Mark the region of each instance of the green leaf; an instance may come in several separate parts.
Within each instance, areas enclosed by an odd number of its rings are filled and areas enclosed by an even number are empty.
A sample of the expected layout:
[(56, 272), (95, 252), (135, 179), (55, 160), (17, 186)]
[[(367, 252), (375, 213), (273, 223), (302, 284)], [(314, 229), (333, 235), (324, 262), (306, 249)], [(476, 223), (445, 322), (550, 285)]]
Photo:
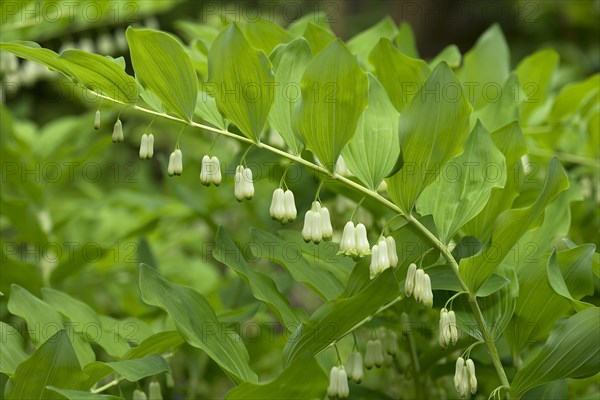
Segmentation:
[(598, 94), (600, 83), (600, 74), (597, 73), (583, 81), (572, 83), (564, 86), (555, 99), (549, 118), (550, 122), (555, 122), (572, 116), (591, 96)]
[(298, 326), (307, 316), (303, 309), (293, 309), (286, 298), (278, 290), (273, 280), (266, 275), (255, 271), (250, 267), (237, 247), (223, 228), (219, 226), (216, 236), (215, 243), (215, 248), (213, 252), (215, 259), (233, 269), (250, 287), (255, 298), (265, 303), (286, 329), (291, 330)]
[(542, 107), (549, 93), (551, 79), (558, 65), (559, 59), (558, 53), (553, 49), (543, 49), (523, 59), (515, 68), (515, 72), (522, 88), (527, 97), (522, 107), (522, 118), (525, 125), (528, 125), (534, 109)]
[(6, 399), (48, 400), (53, 399), (63, 399), (61, 396), (47, 389), (48, 385), (68, 389), (86, 389), (84, 384), (85, 376), (82, 371), (76, 355), (66, 331), (60, 329), (42, 345), (26, 360), (21, 363), (7, 385)]
[(340, 40), (336, 40), (314, 58), (307, 66), (302, 79), (301, 87), (302, 97), (294, 112), (293, 121), (293, 126), (304, 140), (308, 148), (315, 154), (318, 159), (329, 171), (333, 172), (342, 150), (355, 133), (358, 121), (367, 104), (368, 88), (368, 80), (366, 74), (362, 71), (355, 58)]
[(163, 357), (157, 354), (153, 354), (140, 358), (131, 359), (112, 362), (103, 362), (97, 361), (86, 365), (83, 371), (87, 376), (87, 385), (91, 386), (108, 375), (114, 372), (131, 382), (136, 382), (146, 377), (152, 376), (164, 372), (171, 372), (168, 362)]
[(252, 229), (251, 231), (261, 256), (270, 260), (286, 268), (290, 273), (294, 280), (305, 284), (309, 287), (322, 298), (328, 300), (335, 298), (344, 290), (344, 283), (334, 274), (327, 270), (309, 262), (302, 255), (298, 253), (298, 247), (291, 243), (284, 241), (276, 236), (264, 231), (256, 229)]
[(180, 334), (191, 345), (203, 350), (237, 382), (244, 381), (257, 382), (257, 377), (248, 364), (249, 358), (247, 350), (238, 335), (234, 332), (227, 332), (224, 328), (207, 300), (201, 294), (189, 287), (173, 284), (164, 279), (153, 268), (141, 263), (140, 270), (140, 287), (142, 299), (145, 303), (159, 307), (166, 311), (173, 319)]
[(109, 395), (103, 395), (98, 393), (94, 393), (87, 391), (70, 390), (66, 389), (60, 389), (52, 386), (48, 386), (47, 389), (50, 391), (55, 392), (63, 396), (67, 399), (72, 400), (123, 400), (123, 398), (115, 396)]
[(257, 20), (249, 21), (241, 26), (245, 36), (250, 44), (255, 48), (263, 51), (267, 55), (269, 55), (277, 45), (289, 42), (294, 39), (294, 36), (283, 28), (272, 22), (259, 17)]
[[(431, 282), (432, 290), (446, 290), (458, 292), (462, 291), (463, 289), (458, 279), (449, 265), (436, 265), (426, 269), (427, 274), (430, 276)], [(500, 274), (494, 273), (479, 290), (476, 295), (479, 297), (486, 297), (496, 292), (509, 284), (509, 280)]]
[(302, 152), (303, 143), (295, 133), (292, 126), (292, 117), (294, 108), (300, 99), (300, 83), (306, 67), (312, 58), (312, 54), (307, 41), (303, 38), (299, 38), (287, 44), (279, 46), (274, 50), (270, 57), (274, 68), (276, 85), (275, 92), (275, 99), (269, 115), (269, 123), (282, 137), (293, 154), (298, 155)]
[(18, 331), (10, 325), (0, 321), (0, 332), (2, 339), (2, 346), (0, 346), (0, 373), (2, 373), (10, 376), (14, 374), (19, 364), (29, 357), (23, 348), (24, 343), (23, 339)]
[(494, 144), (488, 131), (478, 122), (466, 142), (464, 152), (459, 156), (453, 159), (444, 166), (441, 175), (441, 179), (425, 188), (417, 202), (417, 209), (421, 215), (432, 214), (437, 228), (440, 240), (447, 244), (461, 227), (483, 210), (494, 188), (503, 188), (506, 182), (506, 163), (503, 155)]
[(175, 331), (163, 331), (150, 336), (146, 338), (137, 346), (130, 349), (121, 359), (126, 360), (141, 358), (153, 354), (161, 354), (174, 349), (184, 343), (183, 338)]
[(310, 21), (306, 26), (303, 35), (309, 44), (312, 52), (312, 54), (316, 55), (329, 46), (332, 42), (336, 40), (336, 36), (326, 27), (318, 25)]
[(215, 99), (203, 91), (198, 91), (198, 97), (194, 113), (196, 116), (218, 128), (225, 130), (228, 124), (219, 112)]
[(545, 183), (540, 194), (533, 204), (523, 208), (506, 210), (497, 218), (493, 229), (492, 238), (477, 255), (460, 260), (460, 274), (471, 292), (476, 292), (489, 277), (519, 239), (538, 218), (542, 216), (547, 205), (561, 192), (568, 188), (569, 184), (567, 177), (557, 158), (553, 158), (550, 163)]
[(170, 35), (166, 33), (149, 29), (137, 29), (129, 27), (126, 32), (132, 63), (136, 77), (143, 87), (157, 97), (167, 110), (187, 121), (192, 121), (197, 98), (198, 86), (198, 81), (196, 73), (191, 61), (180, 42)]
[(377, 312), (379, 308), (395, 299), (399, 294), (399, 288), (392, 270), (388, 269), (371, 282), (365, 289), (350, 297), (343, 297), (332, 300), (324, 304), (313, 313), (308, 321), (302, 323), (290, 337), (284, 349), (283, 355), (284, 359), (284, 365), (291, 365), (294, 360), (309, 357), (313, 357), (332, 345), (351, 331), (359, 324)]
[(450, 45), (441, 50), (436, 57), (429, 63), (429, 68), (434, 69), (439, 63), (444, 62), (452, 68), (456, 68), (460, 66), (462, 59), (462, 55), (459, 49), (456, 45)]
[(539, 385), (559, 379), (568, 378), (581, 378), (595, 375), (600, 369), (600, 343), (598, 339), (600, 335), (600, 307), (591, 307), (576, 314), (564, 321), (559, 322), (551, 333), (539, 355), (527, 363), (516, 374), (511, 385), (511, 395), (518, 399), (521, 395), (529, 389)]
[(394, 40), (398, 33), (398, 29), (392, 18), (388, 16), (383, 19), (375, 25), (359, 33), (350, 39), (347, 43), (348, 48), (352, 53), (357, 55), (362, 64), (366, 66), (368, 65), (369, 55), (377, 42), (382, 38), (386, 38), (390, 40)]
[(68, 76), (71, 76), (70, 71), (61, 63), (57, 60), (58, 54), (48, 49), (43, 48), (37, 43), (29, 41), (15, 41), (11, 42), (0, 42), (0, 50), (6, 50), (22, 58), (44, 65), (53, 70), (59, 71)]
[(75, 324), (72, 325), (75, 331), (80, 332), (87, 327), (92, 326), (95, 328), (101, 328), (101, 322), (94, 310), (86, 304), (64, 293), (54, 289), (48, 288), (42, 288), (42, 295), (45, 301)]
[(211, 87), (209, 94), (214, 96), (219, 110), (240, 129), (243, 134), (254, 141), (258, 141), (265, 126), (274, 97), (273, 92), (274, 77), (271, 68), (271, 63), (262, 51), (254, 49), (246, 39), (236, 23), (232, 23), (220, 33), (213, 43), (209, 53), (208, 71), (209, 71), (208, 83)]
[[(548, 282), (556, 294), (560, 295), (570, 301), (576, 311), (580, 311), (593, 305), (592, 304), (575, 299), (568, 288), (560, 268), (556, 250), (554, 248), (547, 265), (547, 274)], [(591, 262), (591, 256), (594, 252), (595, 246), (590, 244), (591, 245), (586, 246), (589, 251), (589, 262), (582, 265), (580, 270), (571, 270), (570, 272), (575, 276), (580, 278), (578, 284), (572, 286), (577, 290), (579, 290), (581, 295), (592, 295), (594, 291), (592, 283)], [(583, 287), (591, 287), (589, 290), (580, 291)]]
[(490, 102), (486, 95), (486, 91), (488, 87), (493, 86), (497, 87), (505, 82), (509, 74), (510, 64), (510, 54), (509, 49), (499, 24), (494, 24), (481, 35), (474, 47), (465, 54), (461, 79), (467, 90), (469, 100), (476, 109), (481, 107), (486, 103)]
[(322, 399), (328, 383), (328, 377), (314, 358), (306, 358), (308, 359), (299, 360), (288, 367), (279, 375), (274, 379), (269, 382), (260, 384), (244, 383), (236, 387), (227, 393), (225, 399), (230, 400), (258, 399), (263, 400), (279, 400), (284, 399), (311, 400)]
[(441, 63), (432, 73), (417, 94), (402, 112), (402, 122), (399, 129), (400, 144), (404, 164), (400, 171), (386, 180), (390, 197), (407, 214), (412, 212), (416, 200), (426, 186), (433, 182), (446, 162), (462, 153), (464, 144), (469, 134), (469, 116), (471, 109), (462, 91), (462, 87), (446, 63)]
[(418, 58), (419, 54), (417, 48), (414, 33), (412, 27), (408, 23), (404, 22), (399, 25), (399, 30), (396, 39), (395, 43), (398, 49), (404, 54), (409, 57)]
[(369, 95), (368, 106), (359, 119), (355, 135), (344, 149), (342, 153), (345, 162), (349, 170), (371, 189), (375, 191), (383, 179), (391, 172), (400, 154), (398, 133), (399, 114), (391, 103), (383, 86), (374, 76), (369, 74)]
[(369, 60), (375, 69), (375, 75), (385, 88), (391, 101), (400, 113), (403, 109), (418, 92), (421, 85), (426, 80), (430, 73), (430, 69), (425, 61), (407, 56), (394, 47), (392, 43), (389, 39), (381, 38), (370, 54)]
[(480, 119), (485, 127), (490, 131), (494, 131), (499, 129), (514, 121), (520, 121), (520, 108), (522, 103), (525, 98), (525, 94), (520, 88), (519, 81), (516, 74), (512, 73), (503, 85), (500, 92), (496, 89), (490, 90), (488, 94), (489, 98), (495, 100), (488, 103), (473, 113), (472, 119)]

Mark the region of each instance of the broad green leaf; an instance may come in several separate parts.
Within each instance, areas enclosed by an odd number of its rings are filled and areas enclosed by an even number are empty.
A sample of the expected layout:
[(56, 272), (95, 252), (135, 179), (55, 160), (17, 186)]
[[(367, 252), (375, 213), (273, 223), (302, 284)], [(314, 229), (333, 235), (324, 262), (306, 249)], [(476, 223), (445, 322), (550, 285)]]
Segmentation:
[(291, 365), (294, 360), (315, 356), (352, 331), (356, 326), (375, 313), (383, 306), (395, 299), (399, 294), (399, 288), (392, 270), (388, 269), (371, 282), (365, 289), (350, 297), (343, 297), (332, 300), (324, 304), (313, 313), (308, 321), (302, 323), (290, 337), (283, 351), (284, 365)]
[(307, 41), (310, 46), (313, 55), (317, 54), (329, 46), (332, 42), (336, 40), (336, 36), (325, 26), (318, 25), (310, 21), (306, 26), (303, 35)]
[(73, 324), (71, 325), (75, 331), (80, 332), (91, 326), (95, 328), (101, 328), (101, 323), (95, 311), (88, 305), (64, 293), (54, 289), (48, 288), (42, 288), (42, 298), (55, 309), (69, 319)]
[(340, 40), (336, 40), (320, 53), (308, 64), (302, 78), (301, 87), (302, 97), (300, 103), (296, 106), (293, 118), (293, 124), (294, 128), (304, 140), (308, 148), (329, 171), (333, 172), (342, 150), (355, 133), (358, 121), (367, 104), (368, 90), (368, 79), (366, 75), (361, 69), (356, 60)]
[(398, 133), (399, 114), (391, 103), (383, 86), (374, 76), (369, 74), (369, 98), (367, 107), (359, 119), (355, 135), (344, 149), (342, 153), (345, 162), (349, 170), (371, 189), (375, 191), (383, 179), (391, 172), (400, 154)]
[(7, 385), (6, 394), (6, 399), (48, 400), (55, 399), (62, 399), (62, 396), (47, 389), (48, 385), (68, 389), (86, 389), (84, 384), (85, 376), (82, 371), (76, 355), (66, 331), (60, 329), (42, 345), (26, 360), (21, 363)]
[(569, 84), (564, 86), (557, 96), (552, 107), (549, 119), (552, 122), (558, 121), (571, 116), (579, 109), (581, 105), (591, 97), (598, 94), (600, 85), (600, 74), (597, 73), (583, 81)]
[(155, 375), (164, 372), (170, 372), (170, 368), (168, 362), (160, 355), (154, 354), (139, 358), (122, 360), (111, 362), (103, 362), (97, 361), (86, 365), (83, 371), (87, 376), (87, 385), (91, 386), (103, 378), (114, 372), (131, 382), (136, 382), (146, 377)]
[(259, 17), (257, 20), (249, 21), (241, 26), (245, 36), (250, 44), (255, 48), (263, 51), (266, 55), (270, 55), (275, 47), (280, 44), (289, 42), (294, 39), (294, 36), (283, 28), (272, 22)]
[(260, 384), (248, 383), (243, 383), (227, 393), (225, 399), (230, 400), (258, 399), (263, 400), (279, 400), (284, 399), (313, 400), (322, 399), (328, 384), (328, 377), (314, 358), (306, 358), (308, 359), (299, 360), (288, 367), (279, 375), (274, 379), (269, 382)]
[(304, 258), (295, 244), (284, 241), (278, 237), (262, 230), (252, 229), (251, 232), (261, 256), (282, 266), (288, 270), (295, 281), (304, 283), (322, 298), (328, 300), (335, 298), (344, 290), (344, 283), (334, 274), (308, 261)]
[[(463, 289), (458, 279), (449, 265), (437, 265), (426, 269), (427, 274), (429, 275), (431, 280), (432, 290), (446, 290), (458, 292), (462, 291)], [(494, 273), (479, 290), (476, 295), (479, 297), (486, 297), (496, 292), (509, 284), (509, 280), (500, 274)]]
[(219, 112), (215, 99), (207, 93), (203, 91), (198, 91), (198, 97), (194, 113), (196, 116), (218, 128), (225, 130), (227, 127), (227, 123), (224, 119)]
[(375, 69), (374, 73), (377, 78), (385, 88), (391, 101), (400, 113), (403, 109), (418, 92), (422, 84), (430, 74), (430, 70), (426, 62), (420, 59), (412, 58), (404, 54), (394, 47), (393, 43), (389, 39), (381, 38), (370, 54), (369, 60)]
[(283, 294), (278, 291), (277, 287), (271, 278), (264, 274), (254, 271), (247, 263), (242, 254), (222, 227), (218, 227), (215, 242), (215, 250), (212, 252), (215, 259), (233, 269), (250, 287), (255, 298), (265, 303), (286, 329), (292, 330), (299, 325), (301, 321), (307, 318), (306, 314), (303, 309), (293, 309)]
[(522, 118), (525, 125), (527, 125), (534, 109), (542, 107), (549, 93), (551, 79), (558, 65), (559, 59), (558, 53), (553, 49), (543, 49), (523, 59), (517, 66), (515, 70), (519, 82), (527, 98), (524, 102), (522, 108)]
[(142, 299), (145, 303), (159, 307), (166, 311), (173, 319), (180, 334), (191, 345), (203, 350), (237, 382), (244, 381), (257, 382), (257, 377), (248, 364), (249, 358), (247, 350), (238, 335), (234, 332), (227, 332), (224, 328), (207, 300), (201, 294), (189, 287), (173, 284), (164, 279), (153, 268), (141, 263), (140, 270), (140, 287)]
[(175, 331), (163, 331), (165, 332), (160, 332), (146, 338), (137, 346), (130, 349), (122, 358), (124, 360), (128, 360), (140, 358), (154, 354), (161, 354), (174, 349), (184, 343), (183, 338)]
[(492, 138), (496, 146), (504, 155), (506, 162), (506, 182), (504, 188), (494, 188), (484, 209), (474, 218), (466, 224), (463, 228), (465, 234), (473, 236), (477, 238), (483, 243), (488, 241), (493, 230), (494, 222), (500, 213), (512, 206), (514, 200), (519, 194), (519, 188), (522, 178), (522, 171), (521, 156), (526, 152), (525, 141), (518, 122), (516, 121), (507, 125), (492, 133)]
[(448, 161), (462, 153), (464, 144), (469, 134), (469, 116), (471, 108), (462, 91), (462, 87), (446, 63), (440, 63), (402, 113), (402, 122), (399, 129), (400, 144), (404, 164), (399, 172), (386, 180), (390, 197), (407, 214), (411, 213), (418, 197), (426, 186), (433, 182), (441, 171), (441, 167)]
[(600, 369), (600, 343), (598, 339), (600, 335), (600, 307), (591, 307), (576, 314), (557, 324), (538, 356), (527, 363), (517, 373), (512, 382), (510, 392), (517, 399), (530, 388), (552, 381), (565, 378), (582, 378), (597, 374)]
[(390, 40), (394, 40), (398, 33), (398, 29), (393, 19), (388, 16), (383, 19), (379, 22), (371, 27), (359, 33), (350, 39), (347, 43), (348, 48), (352, 53), (357, 55), (360, 61), (364, 66), (368, 66), (369, 55), (376, 44), (382, 38), (386, 38)]
[(48, 386), (47, 389), (52, 392), (55, 392), (63, 396), (67, 399), (72, 400), (123, 400), (123, 398), (111, 395), (105, 395), (98, 393), (94, 393), (87, 391), (72, 390), (64, 389), (60, 389), (52, 386)]
[(312, 54), (309, 46), (304, 38), (299, 38), (287, 44), (279, 46), (275, 49), (271, 55), (271, 60), (275, 74), (275, 97), (273, 105), (269, 115), (269, 123), (282, 137), (293, 154), (299, 155), (303, 148), (303, 144), (295, 133), (292, 126), (292, 117), (294, 108), (301, 98), (300, 87), (301, 80), (306, 67), (312, 58)]
[(525, 94), (520, 88), (519, 81), (516, 74), (512, 73), (504, 83), (501, 89), (494, 87), (490, 90), (486, 94), (491, 101), (492, 97), (495, 100), (488, 103), (473, 113), (472, 120), (480, 119), (484, 126), (490, 131), (495, 131), (515, 121), (520, 121), (520, 108), (522, 103), (525, 98)]
[[(523, 400), (549, 400), (566, 399), (569, 397), (568, 382), (566, 379), (561, 379), (544, 384), (533, 388), (527, 391), (523, 396)], [(588, 400), (595, 400), (593, 396)], [(585, 400), (585, 398), (581, 398), (578, 400)]]
[(21, 362), (28, 358), (28, 356), (23, 347), (24, 343), (23, 339), (18, 331), (10, 325), (0, 321), (0, 333), (2, 340), (2, 346), (0, 346), (0, 372), (9, 376), (13, 375)]
[[(571, 293), (562, 274), (557, 255), (556, 250), (554, 250), (551, 255), (547, 265), (547, 274), (548, 282), (556, 294), (560, 295), (571, 302), (576, 311), (580, 311), (591, 306), (591, 304), (575, 299)], [(579, 298), (585, 295), (592, 295), (594, 291), (592, 283), (591, 260), (591, 256), (594, 252), (595, 246), (591, 244), (584, 247), (588, 249), (589, 258), (587, 258), (585, 263), (577, 263), (570, 259), (571, 265), (580, 267), (579, 269), (570, 271), (574, 278), (579, 278), (577, 284), (571, 286), (579, 292), (574, 295), (580, 294)]]
[(399, 25), (398, 33), (396, 37), (395, 43), (398, 49), (404, 54), (409, 57), (415, 58), (419, 58), (419, 54), (417, 48), (414, 33), (412, 27), (408, 23), (404, 22)]
[(225, 117), (234, 123), (243, 134), (254, 141), (258, 141), (265, 126), (274, 97), (273, 89), (274, 79), (270, 61), (263, 52), (253, 48), (237, 25), (232, 23), (220, 33), (210, 48), (208, 69), (209, 73), (208, 82), (212, 87), (208, 93), (214, 97), (218, 107)]
[(197, 99), (198, 85), (197, 75), (190, 59), (180, 42), (170, 35), (166, 33), (149, 29), (137, 29), (129, 27), (126, 32), (135, 76), (144, 88), (160, 99), (167, 112), (171, 112), (187, 121), (192, 121)]
[(505, 210), (496, 220), (493, 229), (492, 238), (479, 253), (471, 257), (460, 260), (460, 274), (471, 292), (476, 292), (481, 285), (485, 282), (519, 239), (536, 220), (542, 216), (547, 205), (561, 192), (568, 188), (569, 184), (567, 177), (557, 158), (553, 158), (550, 163), (544, 185), (540, 194), (533, 204), (523, 208)]
[(462, 59), (462, 55), (459, 49), (456, 45), (449, 45), (442, 50), (434, 59), (430, 61), (429, 66), (431, 69), (435, 69), (435, 68), (439, 63), (444, 62), (452, 68), (456, 68), (460, 66)]
[(70, 70), (57, 60), (58, 54), (48, 49), (43, 48), (37, 43), (29, 41), (15, 41), (13, 42), (0, 42), (0, 50), (6, 50), (20, 57), (43, 65), (53, 70), (59, 71), (68, 76), (71, 76)]
[(490, 86), (501, 86), (506, 80), (509, 74), (510, 64), (510, 56), (509, 49), (499, 24), (494, 24), (483, 33), (477, 41), (474, 47), (465, 54), (464, 59), (464, 65), (462, 70), (461, 79), (465, 86), (467, 95), (469, 100), (473, 105), (475, 109), (479, 108), (490, 101), (486, 96), (486, 89)]
[(488, 131), (478, 122), (466, 142), (464, 152), (444, 165), (438, 181), (434, 182), (424, 189), (417, 202), (417, 209), (421, 215), (432, 214), (438, 231), (439, 237), (443, 243), (447, 243), (461, 227), (483, 210), (494, 188), (503, 188), (506, 182), (506, 165), (504, 156), (494, 144)]

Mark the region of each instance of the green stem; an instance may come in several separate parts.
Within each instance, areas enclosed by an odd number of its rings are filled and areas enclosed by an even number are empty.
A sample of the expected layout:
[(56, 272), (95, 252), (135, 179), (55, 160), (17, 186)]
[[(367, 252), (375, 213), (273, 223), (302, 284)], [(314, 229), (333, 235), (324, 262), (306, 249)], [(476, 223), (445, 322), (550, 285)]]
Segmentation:
[[(231, 132), (192, 121), (188, 121), (163, 113), (158, 112), (135, 105), (131, 108), (150, 114), (174, 121), (186, 123), (191, 126), (214, 132), (249, 144), (253, 144), (260, 148), (286, 158), (299, 164), (328, 176), (377, 201), (387, 208), (403, 216), (435, 246), (449, 263), (464, 291), (470, 291), (460, 276), (457, 263), (448, 248), (431, 232), (412, 215), (405, 215), (399, 207), (378, 193), (360, 184), (295, 155), (261, 142), (257, 143), (248, 138)], [(509, 383), (501, 362), (494, 342), (491, 337), (475, 296), (471, 296), (469, 302), (476, 318), (495, 368), (503, 386), (509, 387)], [(121, 104), (128, 104), (92, 91), (91, 92), (101, 98)], [(399, 301), (401, 296), (380, 308), (375, 315)], [(370, 320), (373, 316), (366, 318), (351, 329), (346, 334)], [(327, 348), (336, 343), (333, 341)]]
[(410, 356), (413, 367), (413, 375), (415, 390), (415, 394), (417, 399), (423, 398), (421, 391), (422, 388), (420, 378), (420, 374), (421, 370), (420, 367), (420, 363), (417, 351), (417, 347), (414, 338), (414, 331), (410, 330), (406, 335), (410, 352)]

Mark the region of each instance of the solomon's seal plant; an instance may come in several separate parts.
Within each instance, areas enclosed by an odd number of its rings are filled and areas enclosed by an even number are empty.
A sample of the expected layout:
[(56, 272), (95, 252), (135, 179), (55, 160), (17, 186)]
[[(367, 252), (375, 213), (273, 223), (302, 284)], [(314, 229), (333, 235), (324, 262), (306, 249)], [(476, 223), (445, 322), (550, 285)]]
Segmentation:
[[(14, 74), (14, 55), (57, 72), (102, 104), (103, 120), (116, 120), (111, 138), (117, 153), (138, 146), (123, 136), (122, 118), (129, 132), (150, 130), (136, 125), (142, 117), (162, 125), (151, 133), (142, 134), (138, 156), (165, 178), (165, 186), (181, 203), (165, 205), (162, 193), (135, 198), (142, 222), (122, 236), (118, 228), (92, 229), (97, 235), (128, 237), (159, 228), (162, 233), (140, 241), (136, 261), (142, 305), (129, 290), (127, 302), (141, 336), (129, 341), (121, 320), (103, 315), (59, 289), (80, 263), (43, 264), (43, 274), (34, 279), (37, 266), (9, 255), (13, 286), (3, 287), (8, 313), (30, 327), (49, 322), (59, 327), (50, 338), (22, 334), (2, 321), (10, 343), (1, 347), (6, 398), (95, 398), (104, 392), (120, 396), (122, 387), (136, 398), (157, 398), (184, 392), (180, 377), (194, 375), (192, 388), (202, 390), (213, 377), (229, 382), (220, 386), (226, 399), (347, 398), (405, 398), (468, 397), (477, 393), (496, 398), (537, 398), (600, 372), (600, 309), (597, 305), (598, 254), (582, 232), (572, 229), (571, 203), (597, 204), (599, 114), (598, 75), (561, 87), (566, 75), (557, 80), (558, 53), (549, 48), (511, 62), (506, 40), (498, 25), (491, 26), (465, 55), (452, 45), (433, 58), (420, 58), (410, 27), (387, 18), (344, 43), (327, 25), (303, 19), (285, 29), (269, 21), (176, 24), (185, 41), (161, 30), (129, 26), (126, 31), (127, 61), (91, 52), (95, 49), (66, 49), (59, 54), (34, 42), (8, 41), (0, 44), (10, 74)], [(33, 219), (21, 218), (22, 229), (46, 240), (61, 228), (66, 236), (77, 222), (63, 216), (54, 228), (41, 210)], [(16, 140), (3, 142), (11, 150), (29, 141), (31, 131), (15, 122)], [(66, 326), (93, 322), (105, 335), (84, 338), (80, 328), (68, 332)], [(91, 125), (92, 110), (86, 117), (87, 126), (110, 141), (98, 109)], [(11, 212), (27, 214), (35, 204), (1, 199)], [(201, 249), (203, 258), (196, 263), (180, 263), (178, 256)], [(125, 48), (103, 36), (97, 51)], [(174, 256), (177, 268), (159, 268), (157, 259)], [(197, 269), (211, 271), (210, 279), (191, 279)], [(214, 240), (200, 239), (198, 228), (214, 231)], [(261, 331), (255, 342), (247, 336), (250, 325)], [(193, 359), (184, 373), (180, 363), (182, 354)], [(3, 130), (13, 125), (3, 107)], [(82, 190), (100, 200), (98, 188)], [(130, 210), (113, 215), (115, 220), (126, 219)], [(193, 234), (171, 234), (179, 229), (195, 229)], [(105, 337), (115, 326), (114, 342)], [(152, 211), (165, 220), (146, 218)], [(8, 154), (18, 161), (19, 150)], [(491, 98), (490, 84), (498, 94)]]

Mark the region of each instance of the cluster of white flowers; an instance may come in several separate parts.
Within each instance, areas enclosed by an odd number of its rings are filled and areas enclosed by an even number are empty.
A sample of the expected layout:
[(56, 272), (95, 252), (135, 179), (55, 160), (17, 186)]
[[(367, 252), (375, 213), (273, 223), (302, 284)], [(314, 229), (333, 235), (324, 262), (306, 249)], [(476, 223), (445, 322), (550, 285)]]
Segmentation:
[[(124, 141), (124, 136), (122, 127), (122, 123), (120, 119), (117, 119), (113, 129), (112, 140), (115, 143)], [(98, 119), (98, 123), (99, 125), (99, 121)]]
[(204, 155), (202, 159), (200, 178), (201, 183), (206, 186), (210, 186), (212, 183), (216, 186), (220, 185), (222, 181), (222, 177), (219, 159), (215, 156), (209, 157), (208, 155)]
[(244, 200), (244, 199), (249, 200), (253, 198), (254, 194), (254, 189), (252, 172), (250, 168), (246, 168), (241, 165), (237, 166), (234, 181), (234, 195), (236, 199), (240, 202)]
[(448, 311), (446, 308), (442, 308), (440, 312), (440, 316), (438, 338), (440, 346), (444, 349), (446, 349), (449, 343), (456, 344), (458, 337), (458, 332), (456, 322), (456, 318), (455, 314), (453, 310)]
[(275, 220), (279, 221), (284, 224), (288, 222), (292, 222), (297, 218), (297, 213), (294, 196), (291, 190), (284, 190), (281, 188), (277, 188), (273, 193), (270, 209), (270, 216)]
[(352, 351), (349, 355), (346, 362), (346, 367), (348, 378), (356, 383), (360, 383), (364, 379), (363, 360), (361, 353), (357, 351)]
[(178, 176), (182, 174), (183, 168), (182, 157), (182, 153), (180, 149), (175, 149), (171, 154), (169, 159), (168, 168), (168, 175), (171, 176), (177, 175)]
[(349, 389), (346, 370), (345, 370), (344, 366), (334, 366), (330, 372), (330, 379), (329, 386), (327, 390), (327, 396), (330, 398), (347, 398), (349, 395)]
[(409, 266), (405, 283), (405, 289), (406, 297), (410, 297), (413, 293), (416, 301), (418, 302), (422, 302), (426, 307), (431, 308), (433, 304), (433, 296), (430, 277), (425, 273), (423, 269), (417, 269), (416, 264), (412, 263)]
[(454, 383), (457, 391), (463, 399), (467, 397), (469, 391), (474, 395), (477, 391), (477, 381), (476, 377), (474, 363), (470, 358), (465, 361), (462, 357), (458, 357), (456, 364), (456, 367), (454, 379)]
[(379, 242), (372, 247), (371, 252), (370, 277), (372, 279), (388, 268), (397, 266), (398, 262), (398, 258), (396, 250), (396, 246), (394, 238), (390, 236), (386, 237), (382, 237)]
[(152, 133), (148, 134), (143, 134), (141, 138), (139, 153), (139, 157), (142, 159), (152, 159), (154, 152), (154, 137)]
[(314, 201), (311, 208), (306, 213), (302, 233), (303, 239), (307, 242), (311, 241), (317, 244), (323, 240), (327, 241), (332, 239), (333, 233), (333, 228), (330, 219), (329, 210), (321, 205), (319, 201)]
[(370, 254), (370, 248), (367, 236), (366, 228), (364, 224), (360, 223), (355, 226), (352, 221), (348, 221), (344, 227), (338, 253), (354, 257), (363, 257)]
[(365, 367), (369, 370), (375, 367), (379, 368), (383, 365), (384, 361), (384, 357), (381, 340), (377, 339), (372, 339), (367, 342), (365, 355), (364, 362)]

